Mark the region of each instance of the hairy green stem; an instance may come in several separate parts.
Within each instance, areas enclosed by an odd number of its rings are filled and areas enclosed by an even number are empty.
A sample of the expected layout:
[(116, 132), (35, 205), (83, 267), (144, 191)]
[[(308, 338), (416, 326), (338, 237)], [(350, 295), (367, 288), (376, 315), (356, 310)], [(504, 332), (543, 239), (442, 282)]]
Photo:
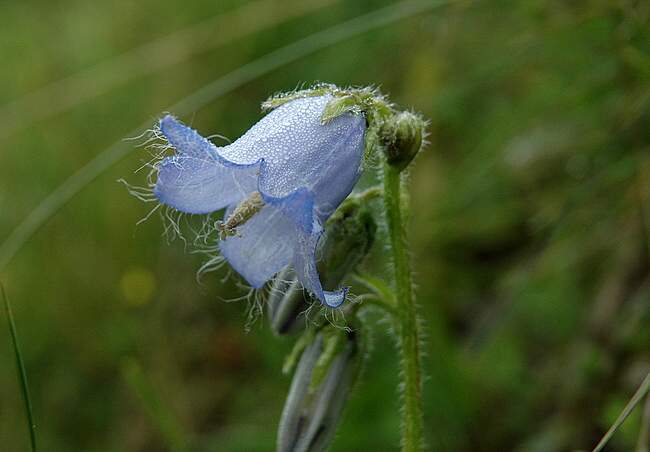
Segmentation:
[(405, 233), (405, 229), (401, 199), (401, 175), (399, 170), (385, 163), (384, 168), (384, 193), (385, 213), (387, 222), (394, 267), (395, 290), (397, 305), (397, 314), (396, 318), (399, 340), (401, 372), (403, 388), (402, 400), (404, 405), (402, 411), (402, 451), (407, 452), (417, 452), (423, 449), (423, 419), (421, 365), (419, 329), (415, 302), (413, 294), (411, 271)]

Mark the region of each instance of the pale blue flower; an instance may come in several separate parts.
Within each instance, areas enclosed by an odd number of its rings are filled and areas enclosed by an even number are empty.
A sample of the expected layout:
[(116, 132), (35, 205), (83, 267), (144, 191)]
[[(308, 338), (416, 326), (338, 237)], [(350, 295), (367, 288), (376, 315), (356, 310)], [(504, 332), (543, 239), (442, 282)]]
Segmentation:
[(259, 288), (287, 265), (292, 265), (302, 285), (328, 306), (337, 307), (345, 300), (347, 288), (331, 292), (323, 290), (316, 267), (316, 249), (323, 230), (323, 223), (349, 194), (360, 176), (366, 125), (364, 115), (356, 113), (345, 113), (324, 124), (321, 120), (322, 112), (333, 96), (326, 96), (300, 98), (284, 104), (272, 111), (236, 141), (228, 146), (218, 147), (172, 117), (167, 115), (160, 122), (160, 130), (177, 153), (160, 161), (154, 193), (160, 202), (185, 213), (204, 214), (227, 208), (224, 218), (229, 218), (237, 206), (256, 192), (260, 193), (264, 206), (237, 228), (236, 235), (225, 237), (219, 244), (220, 251), (230, 264), (252, 287)]

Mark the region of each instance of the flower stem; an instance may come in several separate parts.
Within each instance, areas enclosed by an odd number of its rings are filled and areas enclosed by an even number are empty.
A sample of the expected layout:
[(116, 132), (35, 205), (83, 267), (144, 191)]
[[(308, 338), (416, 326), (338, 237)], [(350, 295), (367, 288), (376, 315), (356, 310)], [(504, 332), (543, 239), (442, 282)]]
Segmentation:
[(423, 418), (422, 397), (421, 364), (419, 333), (415, 301), (413, 296), (411, 272), (409, 257), (406, 241), (401, 196), (402, 181), (400, 170), (385, 163), (384, 168), (384, 203), (394, 267), (394, 274), (397, 305), (397, 314), (396, 319), (399, 338), (401, 372), (403, 388), (402, 401), (404, 405), (402, 411), (402, 452), (417, 452), (423, 449)]

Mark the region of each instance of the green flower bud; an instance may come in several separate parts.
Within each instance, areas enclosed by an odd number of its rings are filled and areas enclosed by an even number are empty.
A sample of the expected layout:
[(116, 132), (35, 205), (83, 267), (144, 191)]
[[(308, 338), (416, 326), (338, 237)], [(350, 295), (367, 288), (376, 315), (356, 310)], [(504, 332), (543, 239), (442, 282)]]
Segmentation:
[[(277, 445), (277, 452), (323, 452), (329, 445), (333, 437), (347, 398), (357, 376), (361, 359), (355, 333), (326, 334), (321, 331), (309, 346), (304, 350), (297, 367), (283, 411), (279, 427)], [(319, 365), (326, 360), (329, 364), (323, 377), (319, 378), (317, 384), (313, 385)], [(333, 341), (339, 342), (333, 347), (328, 344)], [(323, 357), (332, 352), (333, 356)]]
[(326, 224), (325, 232), (320, 249), (321, 260), (319, 261), (318, 268), (322, 283), (325, 290), (332, 290), (339, 286), (347, 274), (357, 266), (368, 253), (374, 241), (377, 227), (374, 219), (369, 209), (353, 197), (344, 202), (341, 206), (330, 218)]
[(379, 132), (379, 139), (384, 151), (388, 164), (395, 167), (400, 171), (406, 168), (421, 149), (425, 138), (426, 122), (419, 116), (410, 112), (401, 112), (394, 115), (383, 123)]
[[(320, 257), (318, 268), (324, 290), (332, 290), (338, 287), (349, 272), (355, 268), (367, 254), (374, 241), (376, 229), (376, 224), (369, 210), (357, 200), (352, 198), (345, 201), (342, 205), (330, 218), (326, 224), (324, 236), (321, 240), (318, 253)], [(278, 334), (287, 334), (305, 326), (305, 319), (300, 317), (312, 301), (298, 282), (292, 268), (288, 267), (277, 275), (273, 283), (268, 300), (269, 317), (272, 330)]]

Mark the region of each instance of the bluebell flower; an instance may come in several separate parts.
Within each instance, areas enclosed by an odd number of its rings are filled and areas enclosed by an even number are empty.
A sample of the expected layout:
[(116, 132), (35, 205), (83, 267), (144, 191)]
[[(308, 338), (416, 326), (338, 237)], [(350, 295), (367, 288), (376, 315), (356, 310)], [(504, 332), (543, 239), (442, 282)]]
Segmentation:
[(351, 192), (361, 173), (366, 123), (364, 116), (356, 112), (346, 112), (326, 122), (322, 121), (323, 110), (334, 97), (328, 95), (300, 98), (287, 102), (272, 111), (232, 144), (220, 148), (171, 116), (164, 117), (160, 122), (160, 130), (176, 152), (159, 163), (154, 193), (161, 203), (183, 212), (195, 214), (206, 214), (225, 208), (224, 222), (220, 224), (220, 252), (234, 269), (254, 288), (260, 288), (278, 272), (288, 265), (292, 265), (299, 281), (312, 294), (330, 307), (338, 307), (345, 299), (348, 290), (323, 291), (316, 266), (316, 251), (325, 221)]

